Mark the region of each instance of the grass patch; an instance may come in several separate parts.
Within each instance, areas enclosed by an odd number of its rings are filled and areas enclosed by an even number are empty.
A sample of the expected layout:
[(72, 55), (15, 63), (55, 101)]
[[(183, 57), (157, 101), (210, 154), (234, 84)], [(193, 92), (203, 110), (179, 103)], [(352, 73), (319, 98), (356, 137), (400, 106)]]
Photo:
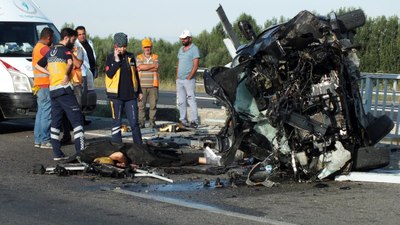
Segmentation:
[(103, 117), (107, 117), (111, 118), (111, 110), (110, 105), (101, 105), (97, 104), (95, 111), (90, 115), (92, 116)]
[(105, 76), (107, 75), (103, 74), (101, 74), (95, 79), (94, 80), (94, 86), (97, 88), (105, 88)]

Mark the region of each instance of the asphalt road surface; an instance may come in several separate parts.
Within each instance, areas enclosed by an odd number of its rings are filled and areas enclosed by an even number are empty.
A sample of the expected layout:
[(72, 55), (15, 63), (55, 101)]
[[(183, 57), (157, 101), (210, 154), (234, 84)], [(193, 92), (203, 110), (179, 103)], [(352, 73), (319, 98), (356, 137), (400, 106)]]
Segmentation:
[[(111, 224), (172, 225), (185, 224), (189, 225), (204, 224), (228, 225), (251, 224), (330, 224), (334, 225), (349, 224), (399, 224), (400, 214), (398, 209), (400, 190), (400, 186), (395, 184), (326, 181), (317, 183), (298, 183), (290, 180), (272, 188), (244, 186), (231, 187), (224, 176), (220, 176), (225, 185), (223, 188), (203, 187), (202, 183), (206, 178), (212, 181), (217, 177), (200, 174), (172, 174), (168, 176), (175, 181), (172, 184), (149, 178), (120, 179), (104, 178), (79, 174), (65, 177), (54, 175), (39, 175), (31, 173), (33, 165), (40, 163), (47, 166), (53, 165), (51, 150), (33, 148), (33, 120), (0, 122), (0, 220), (2, 225), (48, 225), (52, 224), (65, 225)], [(112, 125), (101, 123), (92, 117), (93, 123), (85, 128), (88, 142), (95, 138), (89, 135), (95, 129)], [(74, 152), (71, 144), (62, 148), (69, 156)]]

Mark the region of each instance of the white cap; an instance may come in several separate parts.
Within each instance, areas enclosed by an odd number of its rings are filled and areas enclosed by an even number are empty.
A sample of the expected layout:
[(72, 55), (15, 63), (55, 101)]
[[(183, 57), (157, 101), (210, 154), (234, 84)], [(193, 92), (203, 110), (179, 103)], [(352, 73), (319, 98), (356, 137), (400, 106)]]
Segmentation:
[(182, 39), (188, 37), (192, 37), (192, 35), (190, 31), (188, 30), (184, 30), (179, 37), (180, 38)]

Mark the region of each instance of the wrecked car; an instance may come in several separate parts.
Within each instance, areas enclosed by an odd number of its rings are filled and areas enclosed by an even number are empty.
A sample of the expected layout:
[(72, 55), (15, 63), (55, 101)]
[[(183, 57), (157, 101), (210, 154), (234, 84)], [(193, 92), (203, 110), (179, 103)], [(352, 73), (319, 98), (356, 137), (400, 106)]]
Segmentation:
[(394, 125), (390, 118), (386, 116), (375, 117), (369, 113), (365, 113), (359, 91), (358, 82), (360, 78), (359, 59), (353, 41), (355, 30), (365, 24), (365, 16), (362, 10), (356, 10), (340, 15), (333, 13), (326, 17), (317, 16), (307, 11), (303, 11), (285, 23), (273, 26), (256, 35), (248, 22), (240, 22), (239, 25), (242, 33), (250, 42), (237, 48), (237, 56), (233, 59), (231, 67), (214, 67), (204, 73), (205, 90), (208, 94), (218, 99), (227, 110), (229, 114), (224, 126), (217, 135), (217, 149), (222, 155), (221, 162), (225, 165), (229, 165), (234, 161), (236, 152), (240, 150), (260, 161), (273, 173), (277, 171), (287, 171), (300, 180), (314, 180), (328, 178), (345, 171), (371, 169), (384, 166), (389, 163), (389, 151), (374, 146), (391, 131)]

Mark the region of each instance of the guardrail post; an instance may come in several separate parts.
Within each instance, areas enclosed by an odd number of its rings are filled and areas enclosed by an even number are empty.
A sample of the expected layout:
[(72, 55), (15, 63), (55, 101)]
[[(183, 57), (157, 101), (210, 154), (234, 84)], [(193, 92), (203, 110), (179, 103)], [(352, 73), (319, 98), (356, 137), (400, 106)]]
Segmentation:
[(363, 97), (364, 108), (365, 112), (369, 112), (371, 109), (372, 100), (373, 84), (372, 79), (370, 77), (366, 77), (365, 87), (365, 91)]

